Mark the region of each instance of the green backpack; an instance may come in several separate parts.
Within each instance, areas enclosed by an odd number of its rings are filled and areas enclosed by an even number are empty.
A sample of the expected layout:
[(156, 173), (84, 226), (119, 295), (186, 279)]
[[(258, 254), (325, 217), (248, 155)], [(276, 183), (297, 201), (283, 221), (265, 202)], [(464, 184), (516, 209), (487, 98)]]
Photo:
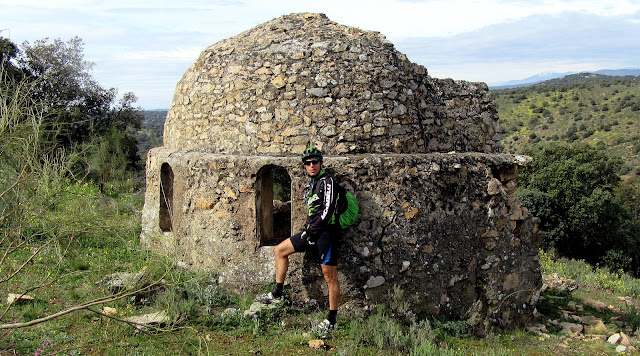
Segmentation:
[(358, 203), (356, 199), (351, 193), (341, 186), (339, 186), (338, 198), (337, 207), (337, 211), (339, 215), (339, 222), (342, 229), (345, 229), (355, 223), (357, 219), (359, 211), (359, 207)]

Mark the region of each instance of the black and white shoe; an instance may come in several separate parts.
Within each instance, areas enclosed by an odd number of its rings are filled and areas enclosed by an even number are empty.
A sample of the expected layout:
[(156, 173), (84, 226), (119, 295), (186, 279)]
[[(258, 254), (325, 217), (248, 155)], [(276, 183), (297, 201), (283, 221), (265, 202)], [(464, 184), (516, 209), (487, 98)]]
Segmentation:
[(280, 304), (283, 300), (282, 296), (278, 297), (274, 297), (272, 293), (270, 291), (269, 293), (261, 294), (255, 297), (255, 300), (262, 303), (267, 304)]
[(317, 332), (320, 336), (324, 336), (325, 337), (331, 334), (331, 332), (335, 330), (337, 327), (337, 323), (331, 323), (328, 319), (324, 319), (316, 328), (317, 328)]

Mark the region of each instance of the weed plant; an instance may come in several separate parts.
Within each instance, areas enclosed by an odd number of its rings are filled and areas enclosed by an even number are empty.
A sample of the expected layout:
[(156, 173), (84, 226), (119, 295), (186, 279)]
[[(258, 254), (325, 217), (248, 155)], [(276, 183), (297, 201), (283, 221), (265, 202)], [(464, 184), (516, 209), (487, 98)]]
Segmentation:
[(640, 297), (640, 280), (629, 275), (621, 271), (612, 271), (605, 267), (592, 266), (582, 260), (576, 260), (563, 258), (553, 259), (553, 253), (540, 250), (540, 264), (543, 275), (550, 275), (555, 273), (566, 278), (574, 279), (583, 286), (587, 285), (598, 289), (614, 291), (621, 294), (638, 298)]

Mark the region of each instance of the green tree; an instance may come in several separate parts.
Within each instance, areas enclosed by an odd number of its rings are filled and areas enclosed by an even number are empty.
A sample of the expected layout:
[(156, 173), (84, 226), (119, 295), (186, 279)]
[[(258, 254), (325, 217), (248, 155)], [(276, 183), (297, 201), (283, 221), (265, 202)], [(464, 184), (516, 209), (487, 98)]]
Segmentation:
[(605, 263), (604, 257), (608, 251), (620, 248), (626, 241), (620, 241), (623, 211), (613, 192), (620, 180), (617, 174), (622, 161), (608, 157), (603, 151), (584, 144), (550, 144), (537, 146), (525, 152), (535, 158), (531, 165), (520, 173), (520, 187), (517, 193), (519, 198), (535, 215), (541, 218), (540, 228), (545, 232), (543, 247), (556, 249), (563, 256), (584, 259), (592, 263)]
[(615, 196), (623, 210), (622, 224), (620, 229), (624, 238), (625, 244), (622, 246), (626, 248), (624, 255), (632, 257), (631, 266), (632, 264), (632, 270), (636, 275), (640, 275), (640, 176), (634, 175), (622, 181), (615, 191)]
[(13, 62), (17, 57), (19, 53), (18, 47), (12, 42), (10, 40), (0, 36), (0, 69), (4, 76), (2, 82), (5, 86), (19, 81), (24, 77), (24, 72), (15, 64)]
[(47, 113), (50, 120), (63, 124), (63, 130), (59, 135), (61, 142), (66, 145), (87, 140), (95, 133), (100, 134), (106, 132), (109, 126), (107, 117), (111, 104), (114, 100), (116, 93), (115, 89), (105, 89), (92, 77), (91, 73), (94, 63), (84, 60), (82, 39), (75, 37), (66, 42), (56, 38), (50, 43), (48, 38), (36, 41), (32, 44), (25, 41), (22, 45), (24, 54), (19, 58), (19, 62), (36, 80), (37, 85), (34, 94), (42, 101), (47, 103)]
[(137, 136), (137, 132), (142, 128), (142, 122), (144, 117), (140, 109), (133, 106), (138, 98), (131, 92), (127, 92), (122, 96), (117, 105), (113, 106), (109, 112), (108, 117), (109, 126), (110, 130), (116, 129), (122, 136), (121, 144), (122, 146), (121, 151), (123, 152), (127, 168), (135, 170), (140, 169), (140, 158), (138, 153)]
[[(84, 165), (77, 165), (99, 183), (106, 183), (103, 179), (121, 177), (121, 174), (113, 174), (111, 162), (119, 162), (120, 168), (128, 170), (139, 170), (141, 166), (137, 150), (136, 131), (140, 129), (143, 116), (140, 109), (133, 106), (138, 99), (133, 93), (127, 92), (116, 102), (117, 89), (105, 89), (94, 79), (91, 73), (94, 63), (84, 59), (82, 38), (74, 37), (65, 42), (57, 38), (51, 41), (47, 38), (30, 43), (25, 41), (22, 45), (23, 52), (12, 52), (21, 70), (27, 73), (32, 86), (31, 96), (36, 100), (43, 103), (43, 123), (51, 128), (55, 127), (57, 142), (64, 147), (80, 144), (85, 146), (87, 161)], [(118, 157), (95, 157), (111, 153)], [(96, 162), (101, 162), (108, 167), (96, 167)], [(105, 141), (109, 141), (109, 149), (104, 148)], [(95, 174), (98, 170), (103, 174)]]

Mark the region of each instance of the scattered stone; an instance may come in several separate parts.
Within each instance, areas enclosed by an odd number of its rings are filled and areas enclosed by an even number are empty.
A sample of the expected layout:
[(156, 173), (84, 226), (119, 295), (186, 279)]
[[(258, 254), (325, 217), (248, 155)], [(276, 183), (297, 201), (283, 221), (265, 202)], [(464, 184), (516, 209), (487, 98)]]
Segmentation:
[(7, 299), (7, 303), (8, 305), (15, 304), (13, 303), (18, 304), (26, 302), (31, 302), (35, 300), (34, 298), (28, 295), (18, 294), (9, 293)]
[(325, 348), (325, 344), (323, 340), (316, 339), (314, 340), (310, 340), (308, 343), (309, 347), (313, 349), (321, 349)]
[(501, 182), (497, 179), (496, 178), (492, 178), (489, 182), (487, 189), (487, 194), (490, 195), (496, 195), (500, 193), (500, 189), (502, 186)]
[(603, 302), (595, 300), (589, 297), (585, 297), (583, 300), (584, 304), (587, 306), (593, 307), (595, 309), (599, 312), (603, 312), (607, 309), (607, 305)]
[(211, 200), (207, 199), (203, 197), (199, 197), (196, 199), (196, 203), (195, 208), (201, 210), (208, 210), (212, 209), (215, 203)]
[(628, 335), (625, 334), (627, 333), (621, 332), (620, 331), (621, 341), (620, 339), (620, 344), (625, 346), (629, 346), (631, 345), (631, 341)]
[(402, 263), (402, 267), (401, 271), (403, 272), (407, 271), (410, 266), (410, 261), (403, 261)]
[(611, 335), (607, 340), (608, 343), (613, 344), (618, 344), (621, 342), (622, 338), (622, 337), (619, 332), (615, 334)]
[(124, 272), (120, 272), (111, 274), (106, 276), (99, 282), (113, 294), (119, 293), (124, 290), (130, 290), (135, 288), (142, 278), (146, 270), (146, 267), (140, 271), (136, 273)]
[(278, 77), (272, 79), (271, 82), (273, 86), (279, 89), (285, 87), (286, 85), (286, 83), (283, 77), (282, 76), (278, 76)]
[(572, 336), (576, 336), (582, 332), (584, 327), (582, 324), (573, 323), (567, 322), (560, 322), (559, 324), (562, 328), (562, 329), (559, 334), (564, 334)]
[(551, 338), (550, 337), (550, 336), (547, 332), (546, 326), (543, 324), (534, 324), (526, 326), (526, 330), (534, 334), (539, 336), (542, 340)]
[(308, 94), (319, 97), (323, 97), (327, 95), (329, 91), (327, 90), (329, 89), (317, 88), (311, 88), (306, 90)]
[(627, 351), (628, 347), (623, 345), (618, 345), (616, 348), (616, 352), (622, 353), (623, 352)]
[(256, 301), (251, 305), (249, 309), (244, 311), (244, 316), (247, 317), (252, 317), (265, 310), (270, 310), (278, 308), (278, 304), (266, 304), (259, 302)]
[(367, 282), (365, 287), (368, 288), (375, 288), (380, 286), (384, 284), (385, 282), (385, 278), (381, 276), (371, 276)]
[(583, 311), (583, 309), (582, 305), (578, 305), (575, 301), (570, 301), (567, 305), (571, 310), (576, 311)]
[(147, 326), (155, 325), (159, 326), (166, 325), (170, 320), (168, 314), (164, 311), (160, 311), (158, 312), (154, 312), (142, 315), (134, 316), (130, 317), (125, 320), (140, 325), (135, 325), (136, 328), (144, 328)]
[(419, 209), (415, 207), (413, 207), (407, 211), (404, 212), (404, 215), (406, 219), (410, 220), (415, 219), (419, 212)]
[(607, 328), (603, 321), (597, 318), (593, 318), (595, 319), (587, 321), (586, 317), (582, 320), (588, 325), (585, 325), (585, 332), (586, 334), (595, 335), (603, 335), (607, 334), (608, 329)]
[(571, 292), (578, 289), (579, 285), (577, 281), (570, 279), (561, 277), (556, 273), (551, 274), (553, 275), (543, 276), (543, 284), (542, 291), (546, 290), (547, 288), (555, 290), (561, 292)]
[(583, 319), (580, 316), (573, 312), (564, 310), (561, 309), (560, 311), (562, 314), (564, 319), (571, 320), (573, 320), (580, 323), (583, 323)]
[(602, 321), (601, 319), (591, 315), (586, 315), (582, 317), (583, 323), (585, 323), (587, 325), (592, 325)]
[(117, 314), (117, 310), (118, 309), (106, 306), (102, 308), (102, 313), (108, 315), (115, 315)]

